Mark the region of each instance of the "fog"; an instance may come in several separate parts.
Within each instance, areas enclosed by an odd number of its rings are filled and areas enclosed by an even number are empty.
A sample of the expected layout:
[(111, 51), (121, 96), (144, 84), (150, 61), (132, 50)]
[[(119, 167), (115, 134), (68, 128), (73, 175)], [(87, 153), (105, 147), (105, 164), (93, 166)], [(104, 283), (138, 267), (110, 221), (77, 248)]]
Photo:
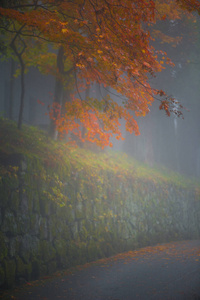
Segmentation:
[(158, 74), (155, 79), (150, 79), (152, 85), (157, 88), (164, 90), (169, 95), (171, 95), (183, 105), (183, 117), (177, 117), (173, 112), (169, 118), (164, 111), (159, 111), (159, 102), (155, 100), (148, 115), (144, 117), (137, 118), (140, 130), (140, 136), (136, 136), (125, 133), (126, 140), (122, 143), (114, 142), (114, 149), (123, 151), (144, 162), (151, 166), (158, 165), (163, 165), (173, 170), (184, 174), (188, 176), (200, 177), (200, 123), (199, 119), (200, 107), (200, 77), (199, 38), (199, 18), (195, 27), (189, 30), (188, 25), (170, 22), (166, 26), (166, 32), (170, 32), (173, 36), (182, 36), (182, 40), (174, 47), (165, 44), (160, 46), (165, 50), (174, 63), (174, 67), (167, 66), (165, 70)]
[[(159, 111), (159, 102), (156, 100), (150, 108), (149, 114), (144, 117), (137, 118), (140, 130), (140, 136), (135, 136), (125, 132), (124, 121), (121, 121), (121, 129), (125, 138), (124, 142), (112, 139), (114, 151), (122, 151), (152, 166), (159, 165), (163, 165), (171, 169), (190, 176), (200, 177), (200, 124), (199, 120), (200, 104), (200, 67), (199, 48), (200, 44), (199, 37), (199, 19), (195, 27), (171, 22), (165, 24), (165, 30), (175, 36), (180, 35), (183, 39), (174, 47), (168, 44), (161, 44), (157, 46), (165, 50), (175, 64), (175, 67), (167, 66), (165, 70), (157, 75), (156, 78), (149, 78), (152, 85), (156, 88), (164, 90), (168, 95), (172, 95), (186, 107), (183, 111), (184, 120), (174, 115), (167, 117), (164, 111)], [(42, 76), (37, 69), (31, 67), (25, 78), (25, 109), (23, 118), (23, 122), (27, 124), (39, 126), (44, 129), (48, 127), (49, 119), (46, 114), (48, 105), (52, 103), (55, 83), (55, 79), (51, 76)], [(12, 65), (10, 61), (5, 62), (0, 61), (0, 91), (1, 95), (0, 106), (0, 115), (6, 117), (10, 117), (17, 120), (19, 109), (20, 87), (19, 77), (11, 80)], [(97, 96), (105, 95), (107, 92), (102, 88)], [(44, 106), (38, 104), (37, 99), (44, 102)], [(119, 97), (116, 97), (111, 94), (112, 98), (119, 102)], [(190, 36), (193, 29), (195, 32), (194, 36)], [(10, 108), (13, 101), (12, 110)], [(90, 94), (92, 97), (92, 90)]]

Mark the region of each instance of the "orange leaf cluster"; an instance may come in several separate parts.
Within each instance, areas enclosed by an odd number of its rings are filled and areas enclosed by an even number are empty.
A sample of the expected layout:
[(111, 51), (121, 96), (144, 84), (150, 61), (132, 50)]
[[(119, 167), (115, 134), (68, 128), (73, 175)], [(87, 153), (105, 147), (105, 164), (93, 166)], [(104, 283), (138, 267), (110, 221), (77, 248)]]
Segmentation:
[[(110, 100), (105, 112), (105, 99), (99, 100), (99, 107), (90, 101), (79, 99), (73, 96), (71, 102), (67, 102), (65, 109), (66, 113), (62, 114), (56, 110), (60, 109), (54, 106), (49, 115), (55, 120), (58, 130), (76, 134), (82, 141), (89, 140), (101, 146), (109, 145), (109, 140), (112, 135), (121, 138), (119, 118), (125, 118), (127, 131), (139, 133), (137, 124), (130, 113), (130, 109), (138, 116), (145, 116), (156, 95), (165, 96), (161, 91), (156, 91), (149, 85), (149, 76), (153, 76), (164, 68), (164, 63), (171, 63), (166, 54), (158, 51), (152, 45), (151, 40), (155, 37), (167, 42), (173, 43), (174, 39), (168, 37), (158, 30), (153, 31), (153, 37), (150, 33), (155, 23), (166, 19), (180, 19), (184, 13), (200, 9), (199, 1), (189, 0), (166, 1), (162, 0), (99, 0), (71, 1), (67, 0), (59, 1), (54, 0), (39, 1), (37, 6), (34, 0), (23, 1), (21, 5), (8, 8), (0, 7), (0, 16), (26, 26), (22, 34), (42, 39), (59, 46), (63, 46), (67, 59), (71, 61), (76, 77), (77, 91), (85, 88), (93, 82), (110, 87), (126, 99), (121, 105)], [(160, 107), (169, 115), (168, 102), (163, 100)], [(80, 133), (82, 126), (87, 130), (83, 137)]]

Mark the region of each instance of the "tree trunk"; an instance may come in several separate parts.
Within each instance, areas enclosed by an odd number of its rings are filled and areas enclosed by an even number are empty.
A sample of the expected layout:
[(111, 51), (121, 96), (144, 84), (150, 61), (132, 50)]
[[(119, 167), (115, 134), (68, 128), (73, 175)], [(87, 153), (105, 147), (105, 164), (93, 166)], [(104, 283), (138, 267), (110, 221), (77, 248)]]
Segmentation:
[(8, 113), (9, 119), (13, 120), (13, 107), (14, 103), (13, 99), (14, 89), (14, 77), (15, 67), (15, 63), (13, 59), (11, 59), (11, 63), (10, 76), (10, 85), (9, 83), (10, 88), (9, 103), (9, 111)]
[(20, 79), (21, 85), (21, 91), (20, 102), (20, 106), (18, 120), (18, 129), (21, 129), (23, 117), (24, 105), (25, 89), (25, 83), (24, 79), (25, 71), (25, 66), (21, 57), (20, 57), (21, 73), (21, 81)]
[[(26, 25), (27, 24), (23, 24), (19, 30), (16, 34), (12, 41), (10, 45), (19, 61), (21, 69), (20, 75), (21, 75), (20, 81), (21, 83), (21, 87), (20, 106), (18, 119), (18, 123), (17, 125), (18, 129), (21, 129), (23, 117), (24, 106), (25, 88), (25, 79), (24, 81), (25, 73), (25, 65), (22, 57), (24, 52), (26, 48), (26, 45), (24, 41), (19, 35), (22, 30)], [(24, 47), (20, 50), (17, 49), (15, 43), (17, 39), (18, 38), (19, 38), (21, 43), (23, 46)]]
[[(58, 51), (57, 58), (57, 66), (58, 74), (56, 78), (55, 84), (54, 97), (54, 103), (59, 104), (60, 106), (60, 108), (62, 108), (63, 96), (63, 92), (64, 88), (62, 80), (62, 77), (64, 73), (64, 50), (63, 46), (61, 46)], [(50, 134), (56, 141), (57, 137), (58, 133), (57, 134), (56, 126), (54, 120), (51, 120), (50, 127)], [(52, 116), (56, 119), (57, 118), (57, 114), (54, 110), (54, 116)]]
[(18, 129), (21, 129), (23, 117), (24, 106), (25, 88), (25, 79), (24, 81), (25, 73), (25, 65), (23, 61), (22, 56), (23, 52), (19, 53), (18, 52), (13, 42), (11, 45), (12, 48), (18, 58), (20, 65), (21, 69), (20, 76), (21, 89), (20, 102), (20, 106), (18, 119), (18, 123), (17, 125)]

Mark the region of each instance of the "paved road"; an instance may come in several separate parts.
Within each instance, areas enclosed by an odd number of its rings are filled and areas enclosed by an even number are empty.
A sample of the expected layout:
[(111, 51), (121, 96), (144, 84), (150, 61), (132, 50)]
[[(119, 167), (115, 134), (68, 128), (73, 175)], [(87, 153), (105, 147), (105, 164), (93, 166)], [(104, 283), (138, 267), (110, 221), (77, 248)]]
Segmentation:
[(124, 253), (83, 267), (78, 270), (74, 270), (71, 274), (55, 277), (51, 279), (33, 283), (32, 286), (25, 287), (20, 292), (12, 294), (9, 299), (24, 300), (55, 300), (59, 299), (76, 300), (131, 300), (135, 299), (154, 300), (163, 300), (167, 299), (174, 300), (181, 300), (200, 299), (200, 240), (194, 241), (185, 241), (159, 245), (152, 247), (147, 247), (136, 251)]

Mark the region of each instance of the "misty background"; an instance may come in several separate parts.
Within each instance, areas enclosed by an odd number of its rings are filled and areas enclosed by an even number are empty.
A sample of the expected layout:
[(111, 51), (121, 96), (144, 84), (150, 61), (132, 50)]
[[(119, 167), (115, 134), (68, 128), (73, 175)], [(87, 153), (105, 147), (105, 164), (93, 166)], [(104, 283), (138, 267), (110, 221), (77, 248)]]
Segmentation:
[[(159, 103), (156, 99), (150, 109), (148, 116), (136, 118), (138, 122), (141, 135), (136, 136), (125, 131), (123, 120), (121, 127), (125, 141), (119, 141), (112, 139), (114, 151), (122, 151), (151, 166), (163, 165), (173, 170), (189, 176), (200, 177), (200, 123), (199, 119), (200, 107), (200, 59), (199, 55), (200, 45), (200, 23), (199, 16), (197, 16), (197, 21), (166, 21), (156, 25), (162, 27), (162, 31), (174, 37), (175, 42), (171, 44), (165, 43), (159, 44), (157, 40), (153, 41), (155, 47), (167, 52), (168, 56), (175, 63), (174, 67), (169, 66), (155, 77), (149, 79), (153, 87), (164, 90), (167, 94), (176, 98), (187, 109), (183, 109), (183, 113), (184, 119), (178, 118), (175, 114), (167, 117), (164, 111), (159, 111)], [(38, 126), (43, 129), (47, 129), (50, 122), (48, 115), (48, 105), (52, 105), (55, 85), (55, 78), (49, 74), (49, 76), (40, 74), (36, 68), (31, 67), (25, 77), (25, 106), (24, 110), (23, 123), (30, 125)], [(9, 60), (0, 60), (0, 92), (1, 96), (0, 105), (0, 115), (17, 121), (19, 111), (20, 95), (20, 81), (19, 77), (15, 78), (13, 75), (18, 67), (16, 62)], [(88, 94), (90, 96), (99, 97), (104, 96), (107, 92), (101, 88), (101, 92), (97, 87), (93, 86)], [(119, 97), (116, 97), (111, 94), (112, 99), (119, 102)], [(38, 104), (39, 99), (44, 105)]]

